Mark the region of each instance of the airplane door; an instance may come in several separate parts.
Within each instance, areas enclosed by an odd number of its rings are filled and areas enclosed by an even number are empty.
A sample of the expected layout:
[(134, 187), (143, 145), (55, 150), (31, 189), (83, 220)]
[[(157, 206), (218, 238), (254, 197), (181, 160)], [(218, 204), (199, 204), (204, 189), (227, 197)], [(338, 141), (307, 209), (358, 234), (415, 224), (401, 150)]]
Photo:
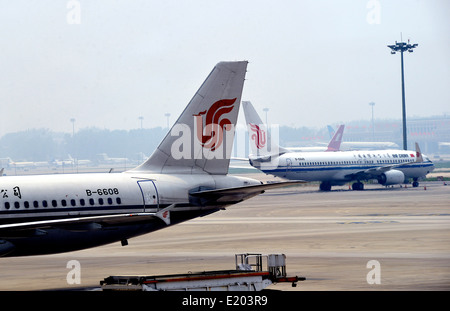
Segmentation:
[(286, 158), (286, 172), (285, 177), (287, 177), (287, 175), (291, 169), (292, 165), (292, 162), (290, 158)]
[(137, 182), (140, 188), (143, 198), (143, 211), (145, 212), (147, 207), (147, 209), (152, 208), (157, 208), (159, 211), (159, 199), (157, 190), (154, 181), (150, 180), (141, 180)]
[(290, 171), (292, 166), (292, 162), (290, 158), (286, 158), (286, 168), (287, 172)]

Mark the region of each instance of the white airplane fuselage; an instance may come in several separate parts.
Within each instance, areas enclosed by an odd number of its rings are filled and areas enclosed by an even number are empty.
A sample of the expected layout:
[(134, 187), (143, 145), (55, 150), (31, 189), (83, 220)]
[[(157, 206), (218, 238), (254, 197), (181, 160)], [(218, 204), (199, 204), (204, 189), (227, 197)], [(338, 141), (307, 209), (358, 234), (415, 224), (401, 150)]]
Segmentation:
[[(190, 191), (198, 191), (200, 186), (204, 189), (215, 189), (259, 185), (259, 181), (236, 176), (200, 174), (155, 174), (126, 172), (117, 174), (76, 174), (2, 177), (0, 189), (0, 225), (17, 223), (47, 221), (52, 220), (91, 217), (105, 215), (143, 213), (156, 213), (171, 205), (175, 206), (170, 213), (170, 225), (217, 211), (230, 204), (238, 202), (216, 202), (203, 204), (189, 195)], [(134, 223), (127, 225), (115, 225), (113, 221), (107, 225), (91, 222), (62, 225), (55, 227), (14, 231), (11, 236), (6, 235), (7, 241), (0, 239), (0, 255), (5, 255), (14, 248), (14, 256), (71, 251), (105, 244), (129, 238), (167, 227), (163, 220), (150, 222)]]
[[(426, 175), (434, 169), (433, 163), (425, 156), (423, 162), (416, 162), (415, 151), (395, 150), (379, 150), (375, 151), (354, 151), (320, 152), (286, 153), (276, 158), (274, 157), (271, 162), (259, 162), (254, 159), (249, 158), (251, 164), (265, 173), (288, 179), (298, 180), (328, 182), (331, 185), (341, 185), (353, 180), (357, 180), (374, 179), (365, 177), (363, 173), (358, 176), (354, 175), (368, 170), (391, 166), (396, 166), (391, 171), (401, 171), (404, 176), (400, 183), (410, 178), (416, 179)], [(385, 185), (397, 184), (400, 176), (399, 173), (394, 180), (383, 180), (383, 174), (391, 175), (388, 171), (379, 173), (381, 183)]]

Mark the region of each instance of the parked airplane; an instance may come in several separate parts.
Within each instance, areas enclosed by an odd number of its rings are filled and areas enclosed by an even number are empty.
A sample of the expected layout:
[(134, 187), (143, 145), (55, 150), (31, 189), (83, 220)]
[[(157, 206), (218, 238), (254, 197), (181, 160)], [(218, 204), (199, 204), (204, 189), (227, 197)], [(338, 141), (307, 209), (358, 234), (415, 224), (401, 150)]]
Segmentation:
[(342, 139), (343, 134), (345, 126), (344, 124), (340, 125), (337, 131), (336, 131), (329, 125), (327, 125), (328, 131), (330, 135), (330, 141), (327, 146), (301, 147), (286, 147), (287, 150), (294, 152), (301, 152), (324, 151), (337, 151), (341, 149)]
[(19, 256), (56, 253), (83, 249), (118, 241), (125, 245), (128, 239), (194, 218), (216, 212), (231, 204), (235, 204), (271, 189), (297, 183), (293, 182), (273, 184), (265, 184), (253, 179), (227, 175), (232, 144), (234, 137), (234, 125), (237, 120), (247, 63), (247, 61), (218, 63), (189, 103), (175, 124), (148, 160), (134, 169), (118, 174), (81, 174), (2, 177), (0, 188), (0, 256)]
[(127, 158), (122, 158), (112, 157), (114, 158), (109, 157), (106, 153), (101, 153), (96, 155), (98, 164), (108, 164), (108, 165), (112, 164), (116, 164), (125, 165), (130, 162), (131, 161)]
[(340, 125), (337, 131), (333, 131), (333, 136), (332, 136), (330, 141), (327, 146), (321, 147), (320, 146), (314, 147), (286, 147), (286, 149), (292, 152), (312, 152), (317, 151), (315, 152), (321, 151), (325, 152), (334, 151), (339, 151), (342, 141), (343, 133), (345, 126), (346, 125)]
[(360, 150), (380, 150), (395, 149), (399, 147), (397, 143), (391, 142), (368, 142), (370, 141), (360, 142), (355, 141), (353, 142), (348, 142), (344, 141), (341, 145), (341, 150), (343, 151)]
[[(396, 143), (390, 142), (354, 142), (342, 141), (343, 135), (341, 137), (339, 150), (345, 151), (352, 150), (371, 150), (390, 149), (394, 149), (400, 147)], [(325, 151), (330, 151), (327, 146), (305, 146), (303, 147), (286, 147), (287, 150), (298, 152)], [(331, 139), (335, 135), (336, 131), (329, 125), (327, 127)], [(340, 125), (338, 129), (345, 125)]]
[(426, 156), (421, 154), (418, 144), (416, 142), (416, 151), (396, 150), (356, 151), (324, 152), (291, 152), (285, 148), (278, 146), (273, 137), (267, 140), (267, 144), (258, 143), (256, 138), (265, 136), (268, 131), (250, 102), (243, 102), (243, 108), (250, 133), (258, 125), (258, 130), (255, 136), (249, 136), (253, 154), (249, 156), (250, 164), (267, 174), (293, 180), (320, 181), (320, 190), (329, 191), (333, 185), (342, 185), (348, 182), (357, 181), (351, 186), (355, 190), (363, 190), (363, 185), (361, 181), (375, 179), (382, 185), (391, 185), (405, 183), (412, 177), (414, 187), (419, 186), (418, 179), (423, 177), (434, 169), (434, 165)]
[(63, 160), (56, 160), (52, 161), (52, 165), (58, 167), (74, 167), (78, 166), (79, 167), (83, 166), (84, 167), (88, 166), (92, 164), (92, 161), (87, 159), (75, 159), (69, 154), (67, 159)]
[[(349, 142), (343, 141), (341, 144), (341, 149), (339, 149), (344, 151), (353, 150), (371, 150), (390, 149), (394, 149), (399, 147), (396, 143), (392, 142), (375, 142), (359, 141)], [(329, 124), (328, 126), (328, 130), (331, 134), (334, 130)]]

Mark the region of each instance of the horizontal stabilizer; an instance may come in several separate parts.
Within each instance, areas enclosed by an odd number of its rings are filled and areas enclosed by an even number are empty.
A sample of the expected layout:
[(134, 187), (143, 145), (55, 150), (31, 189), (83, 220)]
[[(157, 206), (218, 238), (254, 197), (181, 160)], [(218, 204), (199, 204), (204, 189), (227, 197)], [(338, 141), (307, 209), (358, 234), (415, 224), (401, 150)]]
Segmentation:
[(292, 186), (298, 185), (302, 183), (307, 183), (304, 181), (288, 181), (284, 182), (281, 182), (247, 186), (208, 190), (201, 191), (190, 193), (190, 196), (198, 199), (201, 205), (205, 205), (214, 202), (215, 204), (220, 203), (225, 204), (236, 203), (249, 198), (260, 194), (265, 192), (265, 190), (274, 189), (283, 187)]

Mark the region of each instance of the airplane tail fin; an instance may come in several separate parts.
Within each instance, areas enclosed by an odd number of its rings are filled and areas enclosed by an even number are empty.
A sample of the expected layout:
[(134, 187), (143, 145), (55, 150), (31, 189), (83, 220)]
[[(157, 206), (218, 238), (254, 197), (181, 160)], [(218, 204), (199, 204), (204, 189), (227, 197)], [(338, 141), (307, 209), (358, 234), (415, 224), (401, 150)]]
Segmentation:
[(423, 162), (423, 157), (419, 146), (417, 142), (415, 143), (416, 157), (416, 162)]
[(196, 93), (178, 119), (155, 151), (146, 162), (135, 168), (131, 171), (148, 171), (155, 172), (227, 174), (234, 137), (235, 125), (237, 121), (239, 109), (248, 61), (239, 61), (237, 62), (221, 62), (217, 64)]
[(261, 119), (251, 103), (252, 102), (247, 101), (243, 101), (242, 103), (246, 121), (248, 128), (250, 145), (251, 145), (252, 156), (256, 158), (268, 158), (272, 156), (277, 156), (287, 152), (286, 149), (279, 146), (276, 141), (276, 134), (272, 131), (270, 134), (268, 131), (268, 125), (263, 123)]
[(346, 125), (340, 125), (338, 129), (335, 133), (328, 145), (328, 147), (326, 151), (338, 151), (340, 150), (340, 146), (342, 141), (343, 133), (345, 126)]
[(327, 126), (327, 127), (329, 135), (330, 140), (332, 139), (336, 132), (332, 126), (328, 125)]

